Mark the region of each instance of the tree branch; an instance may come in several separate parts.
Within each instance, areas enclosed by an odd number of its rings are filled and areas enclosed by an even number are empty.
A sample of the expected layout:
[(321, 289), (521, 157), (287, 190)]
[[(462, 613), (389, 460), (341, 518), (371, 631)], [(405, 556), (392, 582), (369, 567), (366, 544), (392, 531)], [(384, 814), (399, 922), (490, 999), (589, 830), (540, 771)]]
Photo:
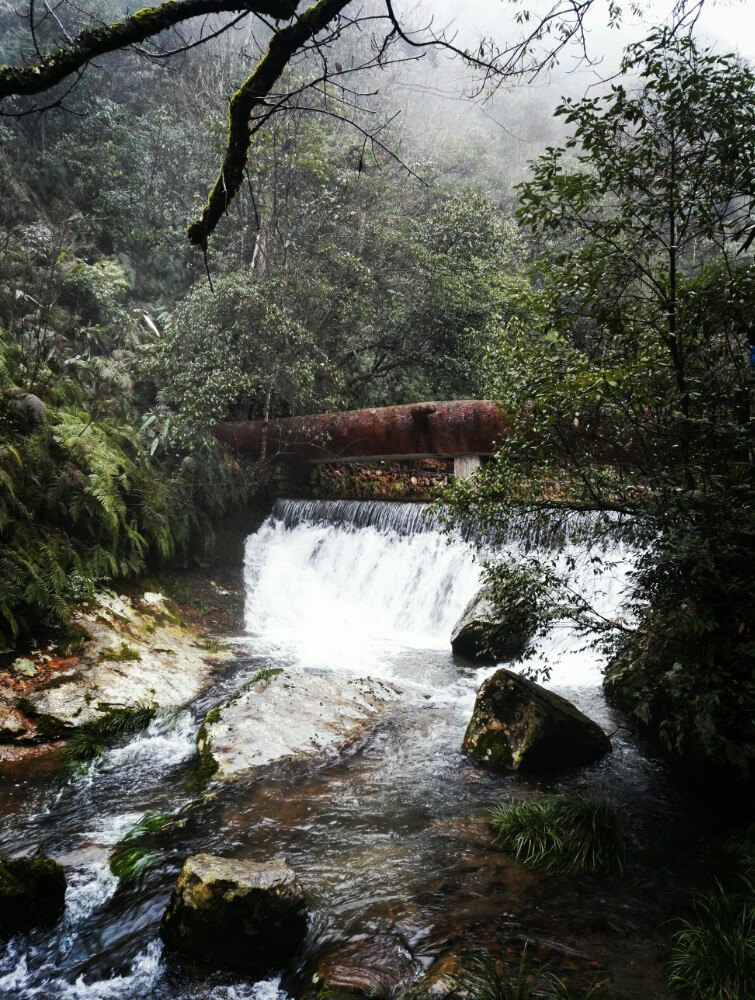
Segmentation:
[(167, 0), (158, 6), (144, 8), (121, 21), (83, 30), (72, 42), (44, 57), (36, 63), (20, 66), (0, 66), (0, 100), (13, 96), (26, 96), (38, 94), (55, 86), (99, 56), (139, 43), (189, 19), (209, 14), (245, 12), (270, 16), (278, 20), (290, 20), (294, 17), (299, 0)]
[(208, 239), (242, 185), (252, 133), (250, 120), (253, 109), (262, 105), (294, 54), (337, 16), (351, 0), (320, 0), (305, 10), (297, 20), (273, 35), (266, 53), (253, 72), (231, 98), (229, 106), (229, 126), (227, 147), (221, 167), (200, 218), (188, 227), (189, 242), (206, 249)]

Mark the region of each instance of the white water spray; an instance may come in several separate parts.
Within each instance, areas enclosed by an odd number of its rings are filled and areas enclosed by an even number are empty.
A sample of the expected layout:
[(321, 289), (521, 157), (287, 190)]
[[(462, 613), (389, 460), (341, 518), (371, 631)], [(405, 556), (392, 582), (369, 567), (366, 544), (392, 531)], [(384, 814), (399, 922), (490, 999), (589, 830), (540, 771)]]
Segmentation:
[[(246, 541), (246, 622), (247, 630), (302, 665), (397, 675), (389, 665), (398, 650), (449, 650), (453, 626), (481, 584), (481, 561), (475, 547), (458, 535), (448, 536), (434, 526), (423, 505), (370, 501), (288, 501), (280, 501), (258, 532)], [(551, 684), (556, 687), (594, 686), (600, 681), (602, 661), (565, 624), (554, 629), (530, 662), (531, 667), (552, 666)], [(579, 587), (601, 613), (611, 614), (620, 603), (625, 583), (626, 563), (597, 577), (590, 562), (590, 552), (565, 551), (581, 565)], [(508, 547), (514, 552), (519, 544), (513, 540)]]

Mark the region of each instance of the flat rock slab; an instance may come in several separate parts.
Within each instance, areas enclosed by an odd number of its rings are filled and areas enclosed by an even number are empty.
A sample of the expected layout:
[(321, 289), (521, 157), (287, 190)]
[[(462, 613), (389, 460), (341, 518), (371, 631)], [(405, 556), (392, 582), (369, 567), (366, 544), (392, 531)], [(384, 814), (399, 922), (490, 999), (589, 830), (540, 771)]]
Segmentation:
[(281, 858), (259, 863), (239, 861), (202, 854), (188, 858), (181, 871), (161, 924), (161, 935), (167, 946), (204, 965), (242, 969), (252, 975), (264, 975), (281, 969), (293, 956), (307, 933), (307, 912), (304, 893), (296, 875)]
[[(146, 594), (142, 601), (107, 593), (99, 596), (95, 607), (78, 612), (75, 623), (90, 636), (72, 668), (62, 672), (18, 701), (18, 705), (47, 737), (61, 735), (97, 719), (110, 708), (130, 708), (145, 704), (159, 708), (181, 707), (194, 699), (210, 682), (214, 667), (229, 656), (228, 652), (214, 652), (204, 649), (195, 632), (181, 624), (169, 604), (159, 594)], [(15, 721), (5, 712), (5, 729)]]
[(205, 771), (218, 779), (230, 779), (283, 759), (305, 759), (345, 745), (371, 722), (391, 709), (402, 699), (401, 692), (393, 685), (378, 679), (354, 677), (338, 673), (285, 670), (253, 683), (241, 694), (209, 712), (198, 734), (197, 746)]

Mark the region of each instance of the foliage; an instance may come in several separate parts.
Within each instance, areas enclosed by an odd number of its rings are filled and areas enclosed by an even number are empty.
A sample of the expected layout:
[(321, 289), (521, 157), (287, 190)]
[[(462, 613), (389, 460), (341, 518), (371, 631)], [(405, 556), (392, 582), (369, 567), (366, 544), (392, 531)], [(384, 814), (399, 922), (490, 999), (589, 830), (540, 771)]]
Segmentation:
[(262, 681), (267, 681), (276, 676), (284, 672), (282, 668), (269, 668), (263, 668), (254, 674), (250, 682), (252, 685)]
[(172, 821), (170, 816), (157, 812), (148, 812), (118, 841), (109, 861), (110, 871), (122, 882), (131, 881), (153, 866), (158, 859), (145, 841), (169, 827)]
[(572, 990), (561, 978), (549, 973), (533, 974), (528, 967), (524, 953), (517, 969), (513, 974), (506, 970), (488, 954), (471, 955), (465, 960), (463, 970), (452, 977), (453, 986), (460, 996), (468, 997), (472, 1000), (590, 1000), (600, 995), (600, 984), (595, 984), (585, 990)]
[(103, 754), (108, 742), (123, 736), (134, 734), (145, 730), (157, 715), (156, 706), (148, 704), (143, 704), (130, 708), (110, 708), (100, 717), (82, 725), (68, 738), (64, 750), (64, 756), (67, 762), (74, 764), (93, 759)]
[(496, 835), (496, 843), (524, 863), (558, 874), (573, 875), (597, 872), (622, 872), (626, 853), (625, 842), (618, 829), (616, 812), (606, 802), (564, 795), (522, 802), (509, 800), (499, 804), (492, 812), (491, 823)]
[(695, 915), (675, 936), (669, 972), (669, 983), (674, 990), (690, 1000), (744, 1000), (755, 991), (755, 890), (751, 882), (743, 879), (738, 891), (727, 892), (720, 886), (698, 902)]
[(597, 573), (611, 569), (611, 545), (629, 542), (636, 554), (623, 612), (605, 618), (577, 587), (574, 562), (559, 548), (539, 547), (523, 556), (517, 568), (490, 567), (491, 580), (506, 594), (518, 585), (528, 589), (541, 634), (558, 618), (572, 618), (615, 662), (608, 688), (636, 722), (650, 728), (669, 750), (689, 760), (713, 762), (746, 779), (753, 751), (749, 723), (755, 706), (753, 622), (755, 583), (751, 570), (755, 525), (749, 433), (750, 413), (747, 362), (755, 265), (744, 249), (750, 231), (749, 200), (755, 187), (755, 80), (750, 67), (662, 31), (629, 50), (626, 67), (639, 79), (635, 88), (617, 82), (605, 96), (564, 102), (558, 112), (575, 130), (565, 147), (550, 149), (533, 165), (532, 179), (520, 187), (520, 219), (540, 245), (526, 281), (512, 283), (507, 318), (483, 358), (488, 392), (501, 400), (512, 430), (495, 459), (474, 482), (457, 484), (447, 499), (456, 517), (476, 520), (491, 539), (506, 541), (506, 526), (514, 519), (536, 546), (556, 521), (561, 539), (585, 547)]

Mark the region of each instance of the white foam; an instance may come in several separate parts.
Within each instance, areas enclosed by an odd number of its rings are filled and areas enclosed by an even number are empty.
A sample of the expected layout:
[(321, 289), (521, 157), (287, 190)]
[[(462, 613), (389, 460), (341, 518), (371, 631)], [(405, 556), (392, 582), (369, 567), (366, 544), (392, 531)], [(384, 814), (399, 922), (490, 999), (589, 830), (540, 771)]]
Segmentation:
[[(272, 651), (281, 652), (302, 665), (397, 677), (396, 661), (402, 649), (448, 651), (453, 625), (481, 584), (481, 559), (474, 548), (459, 536), (446, 536), (407, 505), (371, 502), (335, 505), (309, 501), (288, 501), (246, 542), (246, 627)], [(567, 622), (556, 625), (521, 669), (552, 670), (547, 684), (557, 688), (599, 685), (604, 661)], [(618, 548), (610, 554), (614, 566), (596, 572), (591, 549), (567, 547), (558, 561), (576, 564), (577, 589), (601, 614), (612, 615), (621, 603), (630, 559)], [(463, 683), (446, 696), (467, 701), (469, 684)], [(515, 541), (505, 547), (513, 553), (520, 549)]]

